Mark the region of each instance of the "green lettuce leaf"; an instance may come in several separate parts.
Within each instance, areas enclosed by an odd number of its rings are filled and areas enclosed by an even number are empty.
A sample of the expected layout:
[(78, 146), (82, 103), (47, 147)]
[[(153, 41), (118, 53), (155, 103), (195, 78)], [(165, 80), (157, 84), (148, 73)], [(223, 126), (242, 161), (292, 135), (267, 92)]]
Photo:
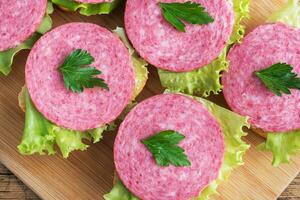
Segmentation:
[[(241, 116), (202, 98), (194, 97), (197, 101), (202, 103), (214, 116), (220, 124), (224, 135), (225, 143), (225, 151), (224, 160), (220, 170), (218, 178), (207, 186), (199, 195), (198, 200), (207, 200), (212, 195), (217, 194), (217, 189), (218, 185), (227, 180), (232, 171), (236, 168), (244, 164), (243, 160), (243, 156), (249, 147), (249, 145), (241, 139), (248, 134), (243, 131), (243, 127), (250, 127), (250, 124), (247, 122), (248, 118)], [(110, 193), (109, 193), (104, 196), (105, 200), (126, 200), (137, 199), (127, 190), (123, 184), (119, 181), (113, 188)]]
[(51, 20), (50, 13), (51, 15), (54, 11), (53, 5), (49, 0), (47, 6), (46, 14), (43, 19), (43, 20), (36, 32), (42, 34), (44, 34), (50, 30), (51, 30), (52, 26), (53, 22), (52, 24), (52, 18)]
[[(266, 151), (271, 151), (273, 155), (273, 160), (272, 165), (277, 168), (281, 164), (285, 163), (289, 163), (292, 156), (300, 152), (300, 130), (296, 131), (292, 131), (284, 133), (277, 133), (271, 132), (267, 134), (266, 142), (263, 143), (258, 146), (258, 149)], [(270, 17), (267, 22), (271, 23), (275, 23), (279, 22), (284, 23), (297, 28), (300, 28), (300, 5), (298, 0), (288, 0), (286, 4), (282, 8), (275, 12)]]
[(72, 0), (52, 0), (53, 3), (58, 5), (68, 10), (75, 11), (79, 10), (80, 14), (88, 16), (100, 14), (108, 14), (115, 8), (116, 8), (121, 1), (122, 0), (114, 0), (111, 2), (100, 3), (96, 4), (82, 3), (76, 2)]
[(0, 72), (4, 74), (4, 75), (8, 75), (11, 71), (11, 67), (13, 63), (14, 57), (16, 54), (22, 50), (31, 49), (34, 44), (41, 36), (43, 34), (51, 29), (52, 25), (52, 21), (49, 15), (53, 13), (53, 7), (51, 2), (48, 2), (46, 15), (45, 16), (41, 24), (35, 33), (28, 39), (14, 48), (9, 49), (0, 53)]
[(250, 12), (249, 10), (250, 0), (233, 0), (233, 4), (235, 15), (235, 20), (234, 29), (229, 41), (228, 44), (230, 46), (238, 41), (239, 43), (244, 36), (245, 34), (245, 29), (246, 29), (245, 25), (242, 25), (242, 21), (247, 18), (249, 18), (249, 14)]
[(78, 150), (85, 151), (89, 146), (82, 141), (85, 140), (89, 140), (94, 142), (98, 142), (102, 137), (102, 133), (110, 127), (106, 126), (103, 126), (99, 128), (92, 130), (84, 132), (75, 131), (64, 129), (54, 125), (45, 118), (37, 110), (34, 106), (31, 100), (27, 90), (21, 90), (25, 93), (19, 96), (25, 97), (25, 106), (26, 110), (25, 115), (25, 125), (24, 132), (21, 143), (18, 147), (19, 152), (24, 155), (29, 155), (38, 154), (43, 155), (47, 153), (51, 155), (55, 154), (54, 145), (57, 144), (64, 158), (68, 158), (69, 154), (73, 151)]
[(112, 131), (116, 130), (117, 127), (116, 127), (114, 123), (111, 123), (111, 124), (99, 127), (99, 128), (91, 130), (88, 131), (89, 135), (91, 138), (88, 139), (91, 141), (93, 141), (93, 143), (98, 143), (103, 137), (103, 132), (106, 131)]
[(55, 136), (53, 133), (49, 133), (48, 130), (49, 129), (51, 125), (34, 107), (32, 103), (28, 93), (26, 89), (23, 95), (25, 98), (26, 113), (25, 114), (25, 127), (22, 141), (21, 145), (18, 146), (18, 148), (21, 153), (26, 155), (35, 153), (44, 154), (44, 151), (47, 151), (49, 155), (53, 155), (55, 152), (53, 145), (55, 140)]
[(267, 151), (271, 151), (273, 155), (273, 161), (272, 163), (274, 167), (278, 167), (281, 164), (285, 163), (289, 163), (292, 156), (300, 152), (300, 132), (299, 130), (297, 131), (293, 131), (285, 133), (268, 133), (267, 136), (266, 142), (259, 145), (258, 149)]
[(300, 5), (298, 0), (288, 0), (286, 4), (279, 10), (273, 13), (269, 19), (268, 18), (267, 22), (272, 23), (280, 22), (288, 25), (293, 26), (297, 28), (300, 28)]
[(104, 199), (107, 200), (140, 200), (136, 197), (131, 193), (128, 190), (123, 184), (121, 181), (118, 181), (114, 186), (112, 190), (108, 194), (104, 195)]
[(2, 52), (0, 52), (0, 72), (4, 74), (4, 75), (8, 75), (11, 71), (11, 67), (13, 63), (14, 57), (16, 54), (22, 50), (29, 49), (33, 46), (35, 42), (39, 39), (41, 35), (37, 33), (36, 33), (24, 42), (20, 44), (16, 47)]
[(84, 139), (88, 139), (88, 137), (87, 133), (83, 133), (78, 131), (74, 131), (61, 128), (52, 124), (51, 129), (49, 132), (54, 134), (55, 136), (55, 141), (61, 152), (64, 158), (68, 158), (70, 153), (77, 150), (84, 151), (88, 148), (88, 145), (84, 144), (82, 140)]
[(212, 195), (217, 194), (217, 188), (222, 182), (227, 180), (233, 170), (238, 167), (244, 164), (243, 157), (246, 152), (250, 146), (246, 143), (241, 139), (248, 134), (242, 130), (244, 126), (250, 128), (250, 124), (248, 122), (248, 118), (239, 115), (231, 111), (217, 105), (207, 100), (200, 98), (195, 97), (195, 99), (202, 103), (214, 116), (217, 120), (221, 126), (225, 141), (225, 151), (224, 160), (217, 179), (211, 183), (202, 191), (198, 200), (207, 200)]
[(180, 92), (192, 95), (198, 95), (206, 97), (212, 93), (217, 94), (222, 90), (222, 86), (220, 82), (221, 72), (227, 70), (229, 65), (226, 59), (227, 52), (234, 43), (239, 42), (243, 38), (245, 31), (245, 27), (241, 23), (243, 19), (249, 17), (249, 0), (233, 0), (233, 4), (235, 13), (235, 23), (233, 32), (227, 45), (217, 59), (210, 64), (199, 69), (189, 72), (183, 72), (181, 73), (162, 70), (159, 69), (158, 72), (162, 85), (166, 88), (174, 92)]
[(180, 72), (182, 73), (168, 71), (164, 70), (158, 69), (158, 72), (162, 85), (173, 92), (178, 92), (185, 93), (190, 95), (195, 94), (206, 97), (212, 93), (217, 94), (223, 89), (219, 80), (220, 78), (220, 73), (228, 68), (229, 63), (226, 59), (226, 50), (223, 50), (222, 54), (215, 60), (210, 64), (200, 69), (188, 72)]
[(140, 57), (131, 45), (127, 37), (123, 28), (119, 27), (112, 31), (117, 34), (123, 42), (128, 49), (132, 59), (134, 68), (135, 76), (136, 76), (135, 81), (135, 88), (133, 96), (132, 100), (133, 99), (135, 99), (140, 93), (143, 89), (145, 85), (148, 78), (148, 70), (146, 66), (148, 65), (148, 63)]

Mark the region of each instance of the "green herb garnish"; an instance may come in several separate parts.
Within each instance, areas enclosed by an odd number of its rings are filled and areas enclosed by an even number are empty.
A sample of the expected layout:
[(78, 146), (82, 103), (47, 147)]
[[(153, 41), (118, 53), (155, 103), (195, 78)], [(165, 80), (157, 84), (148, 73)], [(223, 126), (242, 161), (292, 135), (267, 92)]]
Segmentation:
[(181, 3), (164, 3), (160, 2), (159, 5), (163, 11), (163, 15), (166, 21), (167, 21), (179, 31), (181, 32), (185, 32), (185, 24), (182, 22), (185, 21), (191, 24), (197, 24), (199, 25), (206, 24), (214, 22), (214, 19), (206, 12), (204, 7), (197, 3), (188, 1), (189, 2)]
[[(89, 88), (100, 87), (104, 89), (109, 90), (108, 86), (104, 81), (103, 79), (95, 77), (96, 76), (101, 74), (102, 72), (98, 70), (94, 67), (89, 66), (91, 64), (94, 62), (94, 58), (86, 51), (80, 49), (76, 49), (66, 58), (64, 62), (59, 68), (59, 70), (62, 74), (63, 75), (64, 83), (67, 89), (77, 93), (79, 93), (83, 92), (84, 88)], [(89, 67), (83, 67), (85, 66)]]
[(165, 167), (170, 165), (171, 164), (177, 167), (188, 166), (192, 165), (191, 164), (186, 154), (183, 153), (186, 151), (177, 145), (185, 138), (185, 136), (175, 131), (169, 130), (165, 131), (162, 131), (157, 134), (146, 139), (142, 140), (142, 142), (148, 149), (153, 155), (156, 161), (156, 162), (159, 166), (163, 166)]
[(291, 94), (290, 88), (291, 89), (300, 89), (300, 78), (297, 77), (297, 74), (292, 72), (293, 68), (293, 67), (288, 64), (284, 63), (277, 63), (266, 69), (264, 69), (260, 71), (255, 72), (255, 74), (264, 84), (264, 85), (278, 96), (282, 96), (282, 93), (287, 94)]

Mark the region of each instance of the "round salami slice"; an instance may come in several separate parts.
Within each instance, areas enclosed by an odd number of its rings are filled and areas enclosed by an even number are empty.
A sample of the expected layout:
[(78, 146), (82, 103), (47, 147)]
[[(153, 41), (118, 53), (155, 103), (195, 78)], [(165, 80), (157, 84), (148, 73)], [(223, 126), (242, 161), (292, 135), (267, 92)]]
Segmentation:
[[(116, 169), (120, 178), (127, 188), (135, 195), (141, 199), (154, 200), (175, 200), (190, 199), (194, 197), (198, 197), (201, 191), (210, 183), (218, 177), (220, 168), (223, 161), (224, 147), (223, 135), (220, 126), (216, 120), (203, 105), (189, 97), (173, 94), (166, 94), (156, 96), (144, 101), (138, 105), (130, 112), (121, 125), (115, 141), (114, 150), (114, 157)], [(166, 130), (172, 130), (177, 131), (185, 136), (185, 139), (178, 145), (185, 150), (185, 152), (191, 162), (191, 166), (187, 167), (176, 167), (171, 165), (168, 167), (161, 167), (157, 165), (151, 153), (141, 141), (157, 133)]]
[(95, 4), (107, 2), (111, 2), (114, 0), (74, 0), (77, 2), (86, 3)]
[(21, 43), (30, 37), (38, 28), (41, 23), (46, 12), (47, 0), (0, 0), (0, 51), (4, 51), (14, 47)]
[(267, 68), (276, 63), (286, 63), (292, 66), (297, 74), (300, 74), (300, 31), (296, 29), (283, 24), (268, 24), (260, 26), (246, 36), (241, 44), (234, 46), (230, 52), (228, 58), (230, 62), (230, 68), (229, 72), (223, 75), (224, 95), (230, 107), (235, 111), (242, 115), (250, 117), (250, 122), (255, 128), (259, 128), (269, 132), (286, 132), (292, 130), (300, 129), (300, 90), (293, 90), (291, 95), (276, 96), (272, 91), (265, 87), (259, 78), (254, 75), (254, 72)]
[[(111, 122), (119, 115), (129, 102), (133, 93), (135, 81), (135, 76), (133, 70), (132, 62), (127, 49), (123, 44), (120, 39), (109, 31), (96, 25), (87, 23), (70, 23), (57, 28), (43, 36), (34, 46), (29, 56), (26, 66), (26, 84), (33, 102), (37, 108), (47, 119), (60, 126), (74, 130), (85, 130), (92, 129)], [(68, 55), (75, 49), (82, 49), (87, 51), (96, 59), (92, 65), (102, 72), (100, 76), (108, 85), (109, 91), (103, 89), (99, 87), (91, 89), (85, 89), (84, 92), (77, 94), (66, 89), (62, 75), (58, 69)]]
[[(144, 59), (153, 65), (162, 69), (179, 72), (188, 71), (200, 68), (208, 64), (218, 57), (229, 39), (233, 29), (234, 21), (234, 14), (233, 7), (230, 1), (226, 0), (192, 0), (192, 2), (200, 3), (213, 18), (215, 22), (205, 25), (198, 25), (186, 24), (186, 32), (180, 32), (167, 22), (164, 18), (160, 7), (157, 0), (127, 0), (125, 15), (125, 25), (127, 34), (134, 47)], [(163, 0), (159, 2), (186, 2), (183, 0)]]

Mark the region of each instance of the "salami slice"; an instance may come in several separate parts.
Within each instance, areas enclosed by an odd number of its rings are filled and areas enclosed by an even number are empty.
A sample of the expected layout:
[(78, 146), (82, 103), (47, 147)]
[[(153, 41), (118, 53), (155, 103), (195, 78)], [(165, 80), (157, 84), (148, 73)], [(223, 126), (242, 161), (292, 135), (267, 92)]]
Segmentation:
[[(192, 0), (192, 2), (200, 3), (208, 12), (214, 18), (214, 22), (207, 25), (195, 25), (187, 24), (186, 33), (180, 32), (173, 27), (164, 19), (157, 0), (127, 0), (125, 15), (125, 25), (128, 36), (134, 47), (144, 59), (153, 65), (162, 69), (179, 72), (188, 71), (200, 68), (208, 64), (218, 57), (229, 39), (233, 29), (234, 21), (234, 13), (232, 5), (229, 0)], [(182, 0), (163, 0), (159, 2), (186, 2)]]
[(47, 0), (0, 0), (0, 51), (4, 51), (14, 47), (21, 43), (30, 37), (38, 28), (41, 23), (46, 12)]
[(242, 43), (233, 47), (229, 54), (228, 58), (230, 62), (230, 68), (229, 72), (223, 75), (224, 95), (230, 107), (235, 111), (242, 115), (250, 117), (250, 121), (254, 127), (259, 128), (269, 132), (283, 132), (300, 129), (300, 90), (292, 90), (292, 95), (284, 95), (281, 97), (276, 96), (273, 92), (268, 89), (262, 83), (253, 73), (260, 70), (270, 67), (272, 65), (280, 62), (289, 64), (294, 67), (294, 72), (300, 75), (300, 31), (296, 29), (283, 24), (269, 24), (260, 26), (246, 36)]
[[(165, 94), (152, 97), (139, 104), (130, 112), (121, 125), (115, 141), (114, 150), (114, 157), (116, 169), (119, 176), (127, 188), (135, 195), (141, 199), (154, 200), (175, 200), (190, 199), (193, 197), (198, 197), (201, 191), (210, 183), (218, 177), (220, 167), (223, 161), (224, 147), (223, 135), (220, 126), (216, 120), (206, 109), (203, 105), (194, 100), (189, 97), (173, 94)], [(156, 164), (152, 155), (141, 142), (141, 140), (164, 130), (175, 130), (186, 136), (185, 139), (179, 144), (185, 151), (191, 163), (191, 167), (176, 167), (172, 166), (166, 167), (161, 167)]]
[[(105, 29), (96, 25), (87, 23), (70, 23), (57, 28), (43, 36), (34, 46), (29, 56), (26, 66), (26, 83), (32, 100), (37, 108), (47, 119), (60, 126), (74, 130), (82, 130), (92, 129), (111, 122), (119, 115), (129, 102), (133, 93), (135, 81), (135, 76), (133, 70), (132, 61), (127, 49), (117, 36)], [(95, 62), (91, 64), (103, 73), (99, 76), (108, 84), (109, 92), (101, 88), (85, 89), (83, 93), (77, 94), (66, 89), (62, 76), (58, 70), (59, 66), (63, 63), (65, 58), (75, 49), (82, 49), (87, 51), (95, 58)]]
[(95, 4), (107, 2), (111, 2), (114, 0), (75, 0), (75, 1), (83, 3), (88, 3)]

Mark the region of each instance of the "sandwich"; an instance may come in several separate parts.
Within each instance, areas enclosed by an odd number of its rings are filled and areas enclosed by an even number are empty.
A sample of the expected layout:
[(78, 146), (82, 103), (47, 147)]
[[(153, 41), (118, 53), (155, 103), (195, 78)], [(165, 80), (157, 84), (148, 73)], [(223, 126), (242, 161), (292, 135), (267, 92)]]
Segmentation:
[(80, 14), (87, 16), (102, 14), (109, 14), (113, 9), (117, 7), (121, 0), (52, 0), (53, 3), (57, 5), (64, 10), (71, 11), (76, 11), (78, 10)]
[[(26, 84), (19, 96), (21, 106), (25, 111), (25, 125), (23, 137), (21, 143), (18, 147), (20, 153), (25, 155), (55, 153), (54, 146), (57, 145), (61, 151), (64, 158), (68, 157), (73, 150), (85, 150), (89, 146), (83, 141), (87, 139), (97, 143), (102, 137), (103, 131), (107, 130), (123, 111), (135, 98), (145, 85), (147, 78), (146, 62), (137, 57), (130, 46), (125, 46), (120, 37), (106, 29), (94, 24), (86, 23), (69, 23), (54, 29), (39, 39), (31, 51), (26, 64), (25, 75)], [(116, 31), (122, 33), (120, 28)]]
[(49, 15), (53, 12), (53, 8), (51, 3), (46, 0), (12, 0), (8, 1), (4, 0), (0, 0), (0, 67), (0, 73), (7, 75), (11, 72), (11, 68), (13, 63), (14, 57), (19, 51), (26, 49), (30, 49), (40, 36), (46, 32), (51, 29), (52, 25), (51, 19)]
[(247, 134), (241, 129), (248, 126), (247, 119), (204, 99), (184, 95), (177, 93), (168, 93), (149, 98), (135, 106), (126, 117), (120, 126), (114, 145), (114, 160), (117, 174), (119, 178), (111, 192), (104, 196), (104, 200), (129, 199), (144, 199), (167, 200), (192, 199), (196, 198), (205, 199), (216, 193), (217, 187), (219, 184), (228, 178), (233, 169), (243, 164), (243, 155), (249, 147), (241, 138)]
[(271, 17), (267, 24), (259, 26), (247, 35), (240, 45), (235, 45), (229, 52), (228, 59), (230, 62), (230, 70), (223, 75), (222, 82), (224, 86), (224, 96), (229, 106), (236, 112), (244, 116), (248, 116), (253, 130), (266, 138), (266, 142), (259, 146), (260, 149), (271, 151), (273, 154), (273, 165), (276, 166), (290, 161), (291, 156), (299, 152), (300, 148), (300, 109), (299, 105), (300, 99), (300, 41), (300, 8), (297, 0), (289, 0), (286, 6)]
[(202, 0), (182, 1), (132, 0), (127, 0), (125, 14), (125, 26), (126, 32), (133, 46), (142, 58), (157, 68), (162, 85), (169, 90), (193, 95), (208, 96), (212, 93), (216, 94), (221, 91), (220, 77), (220, 73), (228, 69), (228, 62), (225, 58), (229, 48), (243, 37), (245, 27), (240, 23), (244, 18), (248, 16), (248, 8), (249, 0), (228, 0), (212, 1)]

